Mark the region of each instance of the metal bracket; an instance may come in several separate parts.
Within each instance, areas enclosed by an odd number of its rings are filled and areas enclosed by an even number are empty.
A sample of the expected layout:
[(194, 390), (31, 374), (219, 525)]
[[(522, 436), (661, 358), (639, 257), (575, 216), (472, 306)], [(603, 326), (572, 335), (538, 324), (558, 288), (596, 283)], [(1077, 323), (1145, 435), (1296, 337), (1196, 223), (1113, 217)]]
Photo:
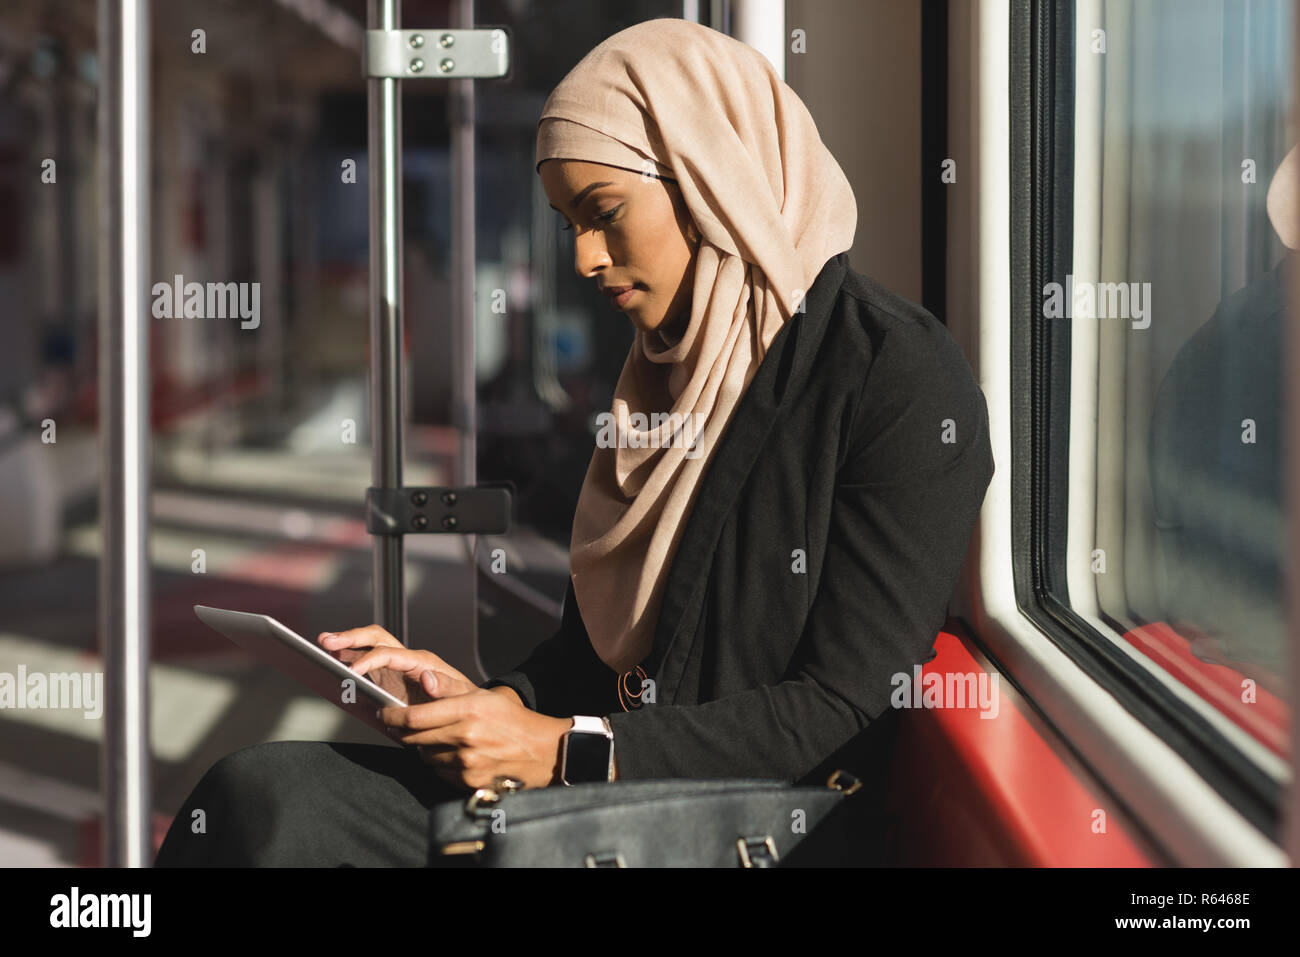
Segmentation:
[(506, 76), (510, 63), (509, 36), (503, 28), (479, 29), (366, 30), (362, 61), (363, 75), (367, 77), (403, 79), (429, 78), (436, 79), (493, 78)]
[(369, 487), (366, 491), (366, 524), (368, 533), (376, 535), (397, 535), (427, 533), (502, 534), (509, 530), (512, 504), (512, 483), (491, 484), (485, 483), (474, 487), (415, 487), (387, 488)]

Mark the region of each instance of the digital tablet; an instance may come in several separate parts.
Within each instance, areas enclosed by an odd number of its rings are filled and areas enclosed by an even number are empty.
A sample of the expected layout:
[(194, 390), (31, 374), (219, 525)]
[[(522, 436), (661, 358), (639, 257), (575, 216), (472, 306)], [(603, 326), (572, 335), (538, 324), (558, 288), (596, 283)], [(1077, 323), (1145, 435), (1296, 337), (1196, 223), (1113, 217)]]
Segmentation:
[(377, 708), (386, 706), (405, 707), (406, 703), (382, 688), (368, 677), (356, 674), (319, 645), (302, 637), (270, 616), (199, 605), (193, 608), (202, 621), (258, 658), (376, 730), (385, 733), (387, 727), (374, 715)]

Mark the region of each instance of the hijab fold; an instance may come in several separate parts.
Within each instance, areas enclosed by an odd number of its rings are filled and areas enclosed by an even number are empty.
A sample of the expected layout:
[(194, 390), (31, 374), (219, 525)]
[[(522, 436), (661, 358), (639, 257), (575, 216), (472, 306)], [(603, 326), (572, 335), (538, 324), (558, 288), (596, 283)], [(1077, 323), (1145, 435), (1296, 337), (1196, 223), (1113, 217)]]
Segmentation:
[(701, 237), (697, 250), (689, 321), (680, 337), (638, 331), (615, 388), (611, 418), (616, 427), (600, 433), (578, 500), (570, 548), (570, 571), (581, 616), (596, 654), (615, 671), (628, 672), (649, 654), (669, 567), (705, 472), (746, 389), (776, 334), (800, 308), (804, 295), (828, 260), (853, 246), (857, 206), (847, 178), (823, 142), (807, 108), (758, 50), (715, 30), (683, 19), (655, 19), (619, 31), (587, 54), (551, 93), (539, 118), (536, 160), (573, 159), (674, 178)]

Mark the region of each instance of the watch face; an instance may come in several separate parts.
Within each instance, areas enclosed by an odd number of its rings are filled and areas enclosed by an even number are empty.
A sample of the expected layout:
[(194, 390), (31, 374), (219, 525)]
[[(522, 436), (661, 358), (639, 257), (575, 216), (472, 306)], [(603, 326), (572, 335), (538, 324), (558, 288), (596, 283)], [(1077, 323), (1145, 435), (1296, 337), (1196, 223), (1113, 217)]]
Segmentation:
[(567, 735), (564, 768), (564, 776), (567, 783), (603, 782), (608, 780), (612, 742), (607, 736), (588, 732), (572, 732)]

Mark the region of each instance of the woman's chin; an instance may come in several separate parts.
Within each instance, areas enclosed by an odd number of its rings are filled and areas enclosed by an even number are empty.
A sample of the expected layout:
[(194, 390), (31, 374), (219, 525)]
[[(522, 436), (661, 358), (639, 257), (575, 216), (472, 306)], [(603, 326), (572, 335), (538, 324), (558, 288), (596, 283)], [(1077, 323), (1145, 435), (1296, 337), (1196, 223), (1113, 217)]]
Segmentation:
[(646, 333), (658, 332), (669, 341), (675, 342), (683, 336), (689, 324), (690, 313), (689, 308), (676, 315), (675, 319), (665, 320), (662, 313), (656, 313), (652, 306), (637, 301), (636, 305), (629, 304), (624, 310), (637, 329)]
[(662, 323), (657, 327), (665, 337), (675, 342), (683, 337), (689, 325), (690, 313), (686, 310), (669, 322)]

